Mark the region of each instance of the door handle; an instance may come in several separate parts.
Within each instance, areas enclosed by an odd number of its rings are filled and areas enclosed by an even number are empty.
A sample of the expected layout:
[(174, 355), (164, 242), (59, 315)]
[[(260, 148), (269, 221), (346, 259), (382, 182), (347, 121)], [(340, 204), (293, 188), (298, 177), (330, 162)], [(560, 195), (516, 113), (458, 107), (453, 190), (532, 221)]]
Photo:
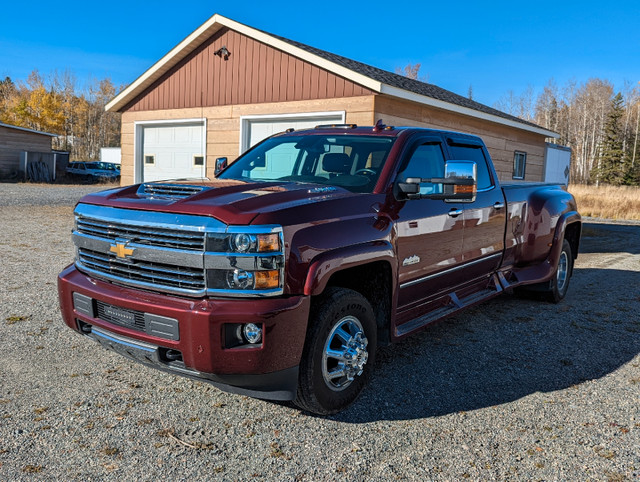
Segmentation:
[(464, 210), (456, 208), (452, 208), (448, 213), (448, 215), (452, 217), (456, 217), (462, 214)]
[(502, 202), (496, 202), (495, 204), (494, 202), (493, 208), (497, 210), (504, 208), (505, 204)]

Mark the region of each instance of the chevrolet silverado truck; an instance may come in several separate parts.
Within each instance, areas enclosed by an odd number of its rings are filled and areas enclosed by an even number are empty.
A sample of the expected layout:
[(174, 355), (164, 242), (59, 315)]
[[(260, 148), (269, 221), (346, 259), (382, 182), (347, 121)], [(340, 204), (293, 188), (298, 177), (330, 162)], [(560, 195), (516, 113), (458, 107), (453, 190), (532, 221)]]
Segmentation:
[(379, 123), (374, 127), (335, 125), (281, 133), (264, 140), (227, 166), (225, 157), (216, 160), (216, 179), (145, 183), (87, 195), (76, 205), (72, 236), (76, 251), (75, 261), (58, 276), (60, 306), (65, 323), (74, 330), (127, 357), (152, 367), (212, 383), (225, 391), (266, 399), (293, 401), (298, 407), (316, 414), (337, 413), (355, 400), (370, 377), (378, 345), (398, 341), (456, 312), (515, 288), (533, 290), (554, 303), (565, 298), (581, 236), (581, 220), (574, 198), (560, 186), (537, 183), (500, 184), (483, 140), (466, 134), (418, 128), (396, 128)]

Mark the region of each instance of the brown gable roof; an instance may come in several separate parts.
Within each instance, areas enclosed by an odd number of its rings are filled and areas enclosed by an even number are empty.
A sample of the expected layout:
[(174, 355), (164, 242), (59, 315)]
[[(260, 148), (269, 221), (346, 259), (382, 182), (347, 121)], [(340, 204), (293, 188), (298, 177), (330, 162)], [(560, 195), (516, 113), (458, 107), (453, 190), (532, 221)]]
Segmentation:
[(418, 81), (371, 66), (253, 28), (216, 14), (185, 39), (113, 99), (105, 108), (109, 111), (120, 111), (133, 101), (220, 30), (226, 28), (231, 29), (344, 78), (374, 92), (385, 94), (450, 111), (533, 132), (550, 137), (559, 137), (556, 133), (535, 124), (510, 115), (431, 84)]
[[(229, 28), (224, 28), (215, 33), (198, 48), (172, 68), (145, 90), (119, 110), (123, 112), (160, 110), (263, 103), (275, 103), (316, 99), (328, 99), (336, 97), (349, 97), (375, 94), (371, 90), (294, 56), (265, 44)], [(230, 55), (228, 62), (215, 54), (223, 47), (227, 48)]]
[(542, 128), (538, 125), (516, 117), (467, 98), (432, 84), (416, 80), (394, 73), (325, 51), (279, 36), (268, 34), (274, 37), (325, 59), (378, 81), (384, 84), (455, 105), (475, 110), (534, 127)]

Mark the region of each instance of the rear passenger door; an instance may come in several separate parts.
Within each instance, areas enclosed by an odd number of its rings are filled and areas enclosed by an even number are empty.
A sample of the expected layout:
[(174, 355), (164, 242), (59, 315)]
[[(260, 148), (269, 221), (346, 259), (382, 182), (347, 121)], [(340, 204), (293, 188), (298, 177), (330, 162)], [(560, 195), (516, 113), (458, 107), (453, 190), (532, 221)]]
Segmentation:
[(503, 255), (506, 220), (506, 209), (504, 195), (496, 181), (496, 175), (487, 152), (482, 143), (478, 139), (462, 137), (447, 137), (447, 145), (451, 160), (470, 160), (476, 162), (478, 182), (477, 187), (477, 195), (474, 202), (464, 204), (464, 235), (462, 252), (465, 274), (468, 280), (485, 277), (499, 267)]

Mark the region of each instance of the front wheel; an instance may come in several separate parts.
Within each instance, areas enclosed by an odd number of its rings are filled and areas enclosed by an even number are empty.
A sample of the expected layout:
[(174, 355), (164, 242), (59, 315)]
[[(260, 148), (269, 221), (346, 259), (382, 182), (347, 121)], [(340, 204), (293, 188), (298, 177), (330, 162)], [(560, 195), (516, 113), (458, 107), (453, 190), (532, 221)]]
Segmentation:
[(330, 288), (315, 302), (310, 318), (310, 323), (300, 366), (299, 384), (295, 404), (304, 410), (321, 415), (328, 415), (342, 410), (356, 400), (369, 378), (372, 370), (375, 357), (377, 338), (376, 322), (371, 305), (364, 296), (353, 290), (342, 288)]

